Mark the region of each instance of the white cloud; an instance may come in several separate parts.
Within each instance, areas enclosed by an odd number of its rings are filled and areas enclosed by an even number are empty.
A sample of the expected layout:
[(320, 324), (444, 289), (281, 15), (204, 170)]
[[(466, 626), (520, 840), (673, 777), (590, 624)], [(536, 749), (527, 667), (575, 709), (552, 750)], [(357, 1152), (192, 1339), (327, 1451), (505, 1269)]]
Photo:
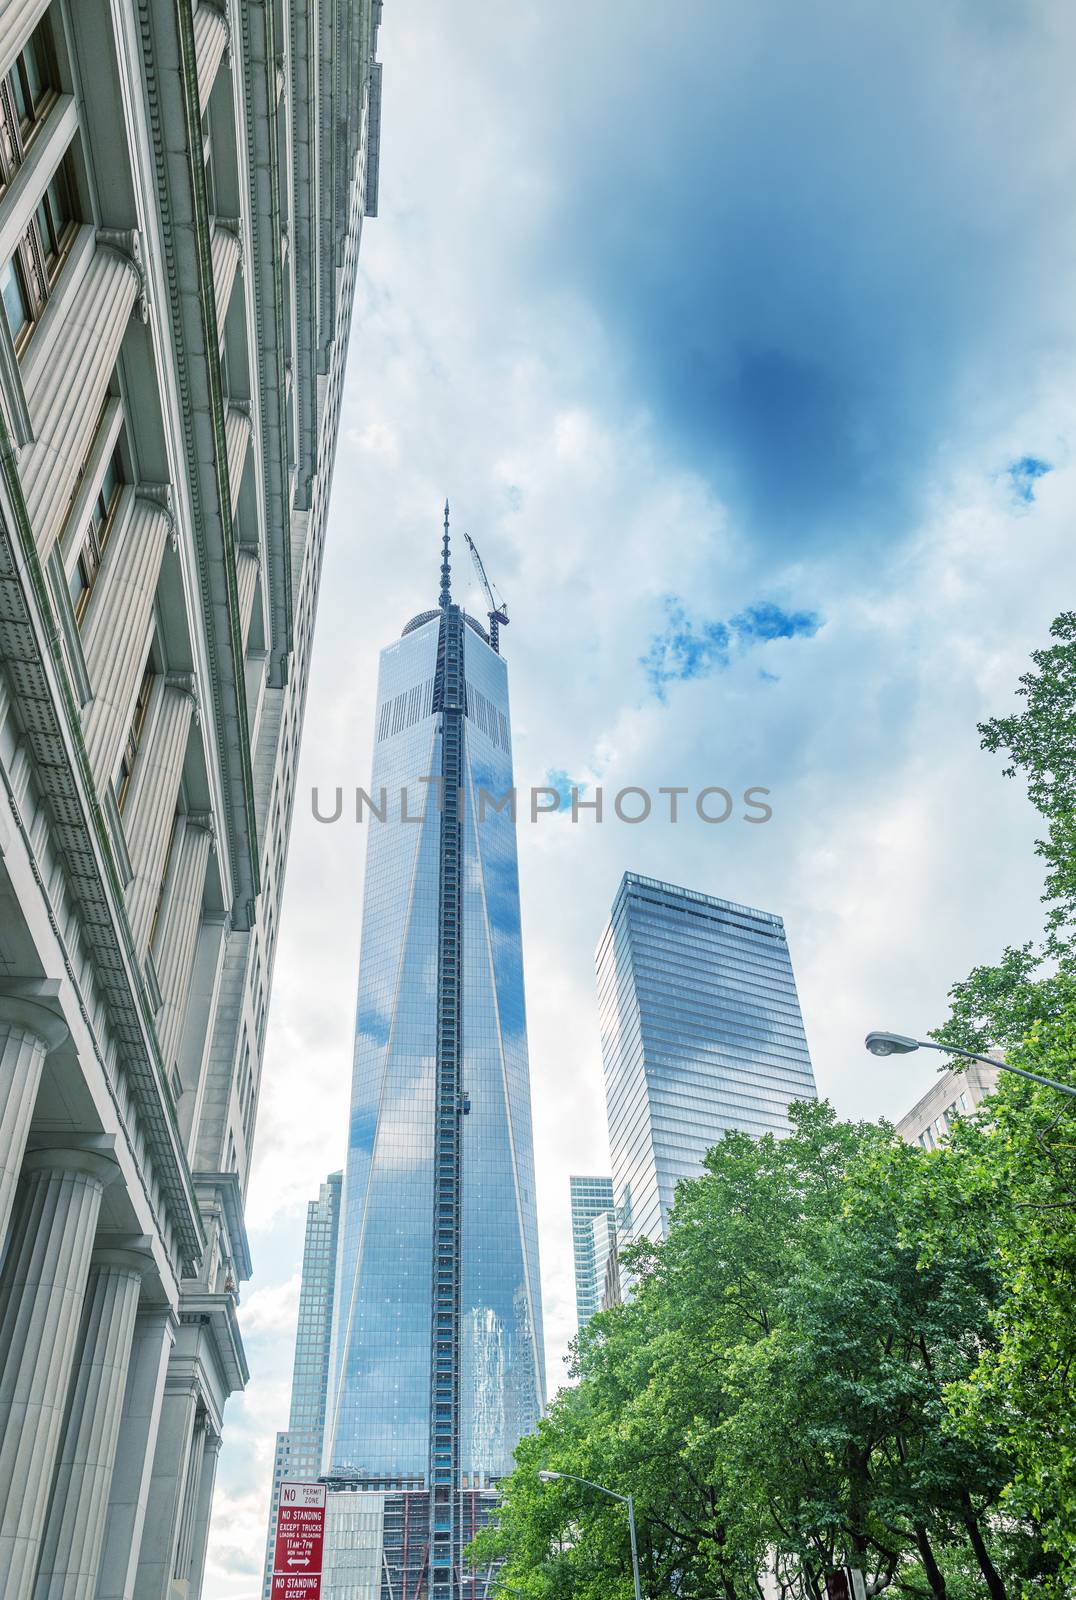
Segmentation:
[(299, 1304), (301, 1274), (297, 1272), (286, 1281), (259, 1288), (243, 1299), (241, 1314), (241, 1325), (244, 1335), (272, 1333), (294, 1336)]
[(392, 429), (383, 422), (371, 421), (363, 429), (349, 428), (343, 432), (342, 443), (346, 446), (351, 446), (362, 452), (381, 457), (388, 465), (395, 466), (399, 464), (400, 456), (398, 441)]

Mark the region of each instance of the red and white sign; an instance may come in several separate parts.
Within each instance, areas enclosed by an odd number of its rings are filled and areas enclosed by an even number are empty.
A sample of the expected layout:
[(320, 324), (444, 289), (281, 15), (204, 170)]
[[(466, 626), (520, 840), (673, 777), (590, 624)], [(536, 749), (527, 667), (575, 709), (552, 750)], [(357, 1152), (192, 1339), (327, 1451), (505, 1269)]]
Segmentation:
[(326, 1511), (326, 1488), (324, 1484), (284, 1480), (281, 1484), (278, 1508), (271, 1594), (274, 1600), (320, 1600)]

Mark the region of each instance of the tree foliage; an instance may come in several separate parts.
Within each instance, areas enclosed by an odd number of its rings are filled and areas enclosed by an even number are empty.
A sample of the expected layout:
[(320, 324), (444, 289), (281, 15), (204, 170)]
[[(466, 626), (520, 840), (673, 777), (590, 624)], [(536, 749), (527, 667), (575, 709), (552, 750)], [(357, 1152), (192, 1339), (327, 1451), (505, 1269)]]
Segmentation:
[[(954, 1144), (961, 1158), (964, 1182), (994, 1219), (997, 1270), (1003, 1294), (993, 1321), (994, 1342), (970, 1376), (951, 1391), (948, 1401), (969, 1439), (1005, 1419), (1005, 1448), (1012, 1476), (1003, 1500), (1007, 1509), (1033, 1519), (1071, 1577), (1076, 1568), (1076, 1101), (1007, 1077), (988, 1122), (962, 1128)], [(983, 748), (1008, 755), (1005, 776), (1025, 780), (1029, 798), (1045, 823), (1045, 836), (1035, 847), (1047, 866), (1044, 901), (1048, 907), (1044, 942), (1006, 949), (998, 965), (979, 967), (951, 990), (952, 1015), (933, 1035), (939, 1042), (980, 1051), (1000, 1045), (1010, 1063), (1068, 1082), (1076, 1081), (1076, 622), (1076, 612), (1059, 615), (1050, 628), (1054, 644), (1031, 655), (1034, 669), (1020, 679), (1021, 711), (980, 724)]]
[(575, 1387), (561, 1392), (535, 1436), (523, 1442), (503, 1492), (499, 1522), (479, 1541), (483, 1558), (505, 1559), (504, 1585), (553, 1600), (629, 1600), (632, 1590), (623, 1506), (572, 1482), (539, 1483), (540, 1468), (571, 1474), (635, 1496), (646, 1592), (698, 1600), (759, 1598), (769, 1573), (787, 1597), (820, 1597), (836, 1568), (853, 1565), (869, 1575), (874, 1592), (947, 1597), (1015, 1594), (1013, 1580), (1049, 1585), (1056, 1566), (1030, 1518), (1000, 1507), (1010, 1477), (1003, 1430), (990, 1427), (984, 1410), (964, 1429), (950, 1421), (947, 1392), (972, 1378), (985, 1351), (996, 1349), (993, 1321), (1001, 1298), (988, 1215), (968, 1213), (950, 1227), (958, 1186), (952, 1154), (906, 1146), (885, 1125), (840, 1123), (826, 1103), (793, 1107), (793, 1133), (784, 1140), (729, 1134), (708, 1156), (703, 1178), (681, 1185), (667, 1242), (634, 1252), (638, 1289), (631, 1303), (594, 1318), (575, 1345)]
[(1066, 959), (1076, 928), (1076, 612), (1065, 612), (1056, 617), (1049, 632), (1058, 643), (1031, 653), (1035, 670), (1022, 676), (1017, 689), (1027, 708), (1007, 717), (991, 719), (979, 727), (984, 749), (1007, 752), (1011, 763), (1004, 769), (1006, 777), (1024, 776), (1030, 801), (1047, 823), (1047, 835), (1035, 847), (1048, 866), (1044, 899), (1048, 903), (1047, 937), (1049, 953)]

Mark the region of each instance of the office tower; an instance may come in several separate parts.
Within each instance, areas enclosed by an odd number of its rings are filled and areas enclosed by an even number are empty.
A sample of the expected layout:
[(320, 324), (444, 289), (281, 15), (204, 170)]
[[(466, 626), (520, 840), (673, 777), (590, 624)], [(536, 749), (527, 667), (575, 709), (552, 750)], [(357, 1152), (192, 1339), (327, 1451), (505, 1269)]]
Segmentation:
[(606, 1310), (622, 1301), (619, 1271), (618, 1238), (618, 1224), (615, 1210), (610, 1210), (593, 1217), (591, 1225), (594, 1261), (594, 1280), (597, 1299), (596, 1310)]
[(321, 1185), (318, 1200), (309, 1202), (305, 1234), (288, 1430), (277, 1434), (263, 1593), (268, 1597), (271, 1587), (272, 1561), (280, 1483), (285, 1479), (312, 1481), (318, 1479), (324, 1427), (336, 1268), (342, 1172), (335, 1172)]
[(932, 1149), (948, 1135), (953, 1118), (971, 1113), (996, 1087), (1000, 1069), (980, 1062), (967, 1062), (961, 1069), (943, 1071), (923, 1096), (896, 1124), (896, 1130), (906, 1141), (917, 1143), (927, 1149)]
[(398, 1525), (417, 1582), (427, 1584), (430, 1600), (483, 1593), (461, 1577), (460, 1552), (492, 1506), (491, 1486), (511, 1469), (514, 1446), (537, 1423), (545, 1394), (507, 671), (495, 644), (503, 613), (493, 612), (490, 635), (451, 600), (447, 505), (439, 606), (414, 618), (381, 654), (370, 798), (387, 818), (369, 817), (349, 1141), (344, 1185), (324, 1466), (341, 1492), (385, 1491), (386, 1551)]
[(380, 72), (374, 54), (379, 4), (332, 0), (317, 7), (182, 0), (6, 0), (0, 7), (0, 1254), (0, 1598), (83, 1593), (110, 1600), (199, 1595), (224, 1402), (248, 1377), (237, 1313), (238, 1285), (249, 1273), (243, 1213), (361, 224), (375, 194)]
[[(582, 1329), (593, 1314), (600, 1308), (608, 1249), (608, 1231), (603, 1229), (601, 1243), (595, 1236), (595, 1220), (607, 1217), (613, 1209), (613, 1187), (611, 1177), (586, 1177), (570, 1176), (571, 1214), (578, 1328)], [(600, 1268), (596, 1257), (601, 1252)]]
[(794, 1100), (815, 1098), (816, 1092), (782, 920), (777, 916), (626, 872), (596, 953), (599, 1005), (614, 1193), (621, 1246), (641, 1237), (665, 1238), (676, 1182), (700, 1174), (703, 1156), (727, 1130), (736, 1129), (758, 1136), (788, 1130), (787, 1108)]

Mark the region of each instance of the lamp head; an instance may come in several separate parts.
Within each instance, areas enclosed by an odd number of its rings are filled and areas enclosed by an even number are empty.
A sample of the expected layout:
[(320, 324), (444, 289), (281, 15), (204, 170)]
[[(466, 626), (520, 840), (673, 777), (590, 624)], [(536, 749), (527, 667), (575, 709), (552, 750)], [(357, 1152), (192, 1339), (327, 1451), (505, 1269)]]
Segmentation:
[(540, 1470), (538, 1474), (540, 1481), (547, 1482), (553, 1481), (559, 1479), (561, 1475), (557, 1472), (545, 1470)]
[(890, 1032), (880, 1031), (872, 1031), (866, 1036), (865, 1043), (866, 1049), (875, 1056), (883, 1057), (895, 1054), (911, 1053), (919, 1048), (919, 1041), (910, 1037)]

